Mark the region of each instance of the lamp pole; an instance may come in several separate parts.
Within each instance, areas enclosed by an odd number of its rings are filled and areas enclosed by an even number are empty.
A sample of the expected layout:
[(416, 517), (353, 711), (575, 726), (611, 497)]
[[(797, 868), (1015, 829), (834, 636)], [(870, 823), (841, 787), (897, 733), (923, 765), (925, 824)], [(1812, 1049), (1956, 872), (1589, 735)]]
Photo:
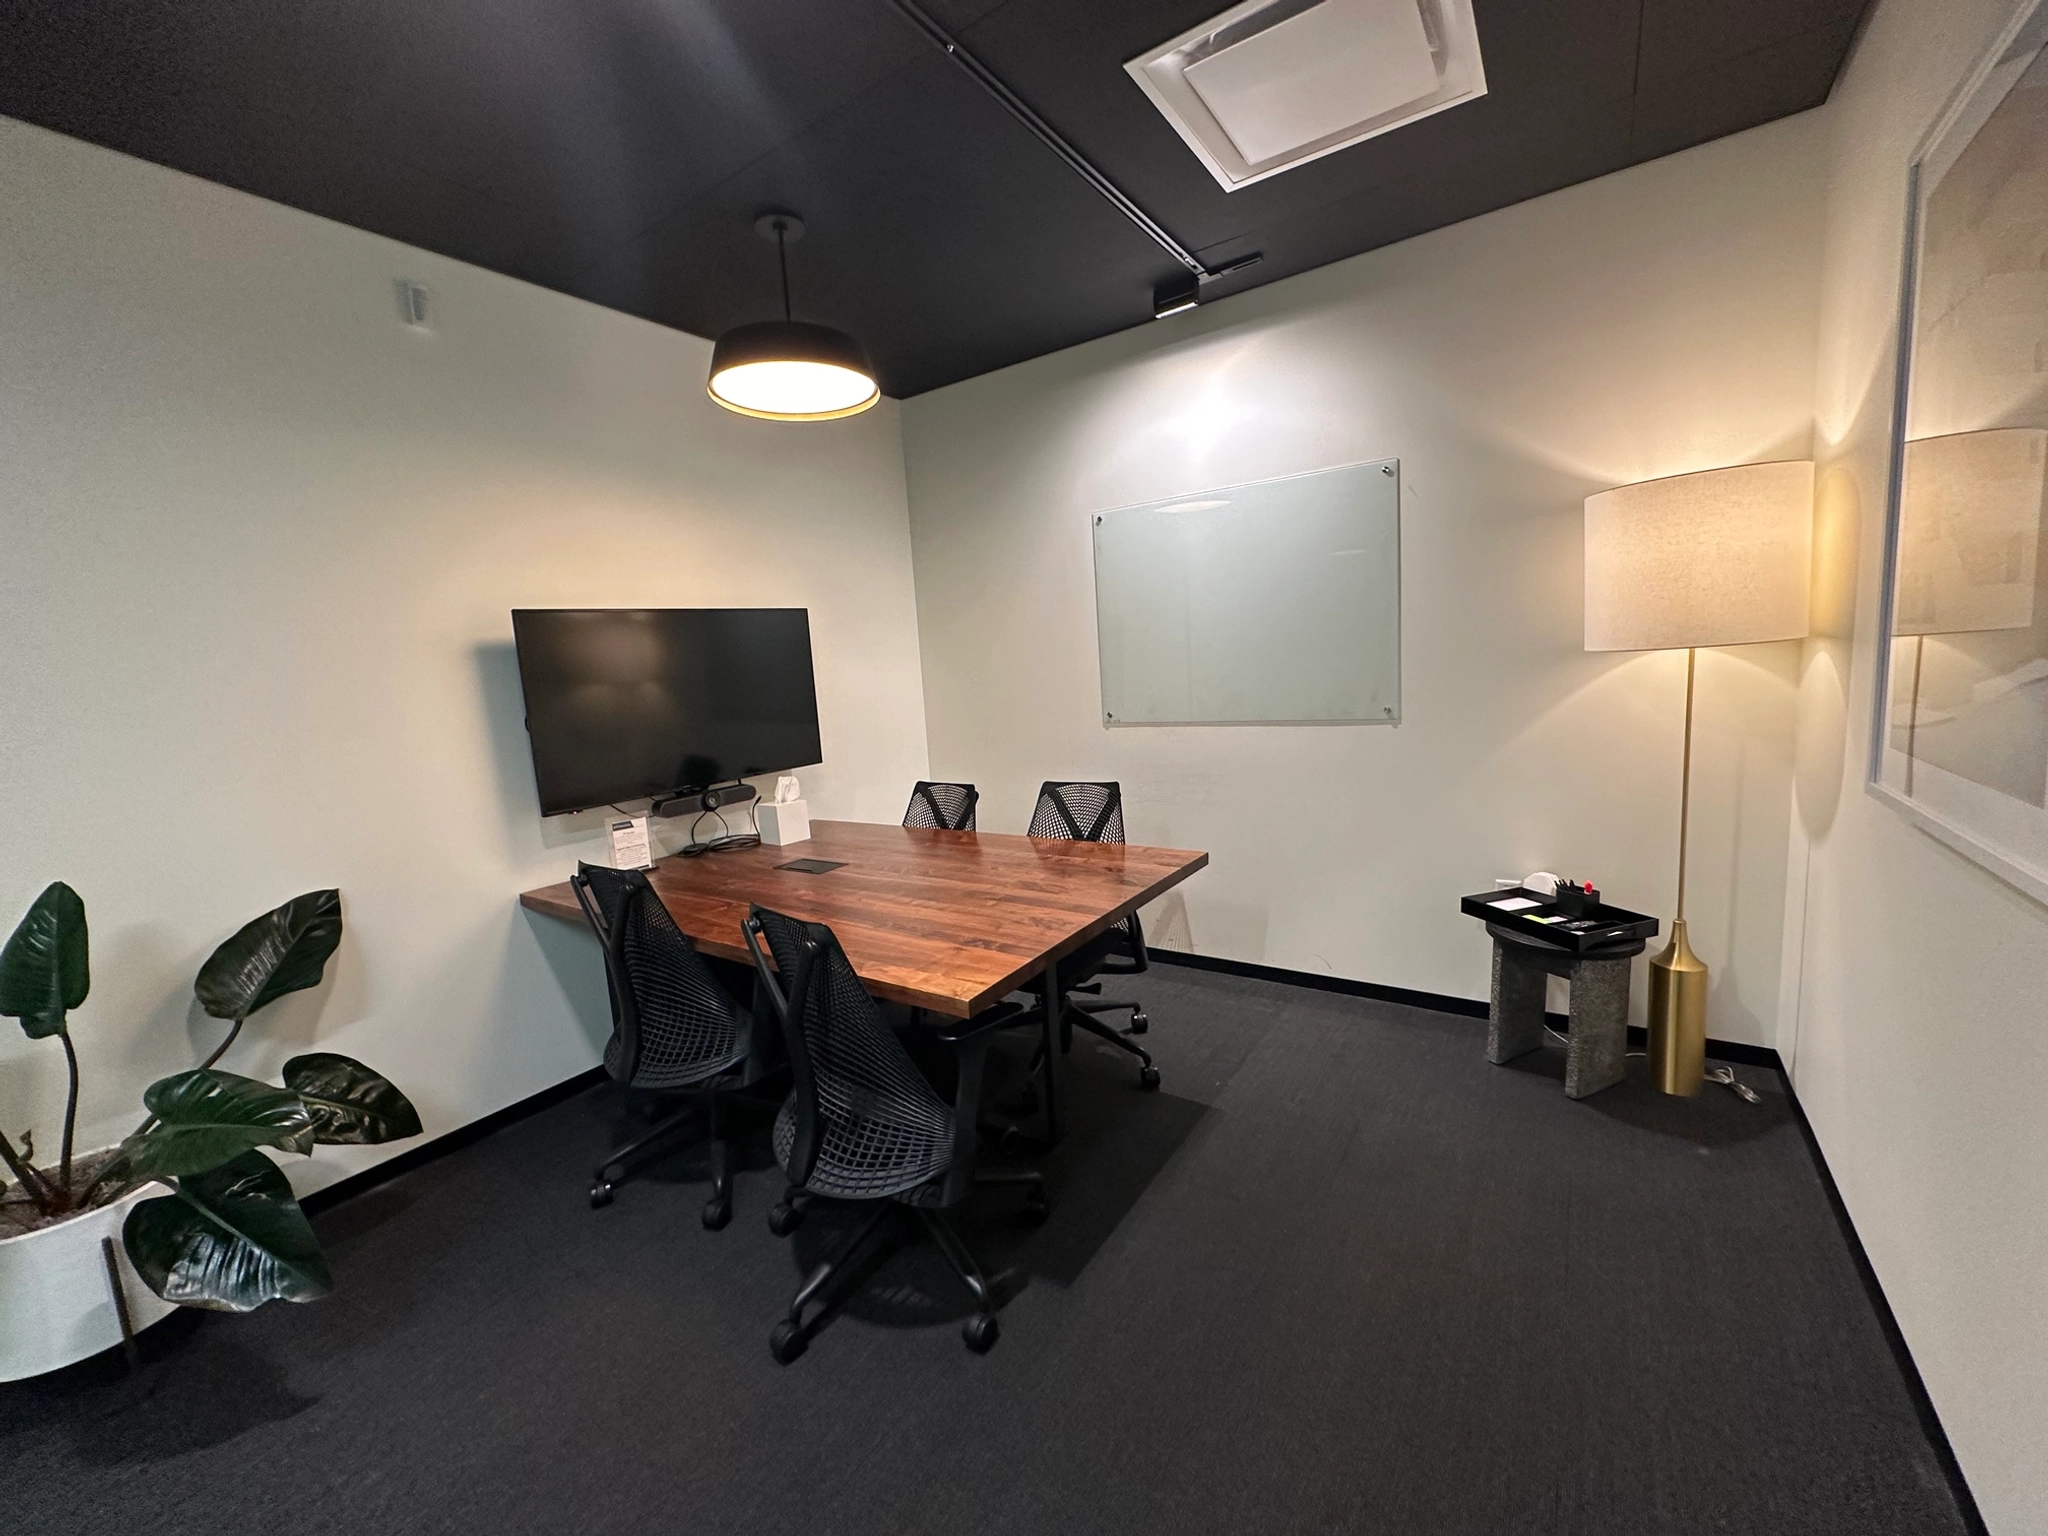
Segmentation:
[(1708, 968), (1689, 947), (1684, 912), (1689, 816), (1690, 776), (1697, 648), (1688, 646), (1681, 788), (1681, 808), (1676, 910), (1668, 946), (1651, 960), (1648, 1024), (1652, 1078), (1662, 1093), (1680, 1096), (1695, 1096), (1703, 1086), (1706, 1001), (1709, 977)]
[(1696, 674), (1696, 647), (1688, 647), (1682, 758), (1681, 801), (1681, 818), (1677, 873), (1676, 923), (1684, 921), (1689, 814), (1690, 771)]

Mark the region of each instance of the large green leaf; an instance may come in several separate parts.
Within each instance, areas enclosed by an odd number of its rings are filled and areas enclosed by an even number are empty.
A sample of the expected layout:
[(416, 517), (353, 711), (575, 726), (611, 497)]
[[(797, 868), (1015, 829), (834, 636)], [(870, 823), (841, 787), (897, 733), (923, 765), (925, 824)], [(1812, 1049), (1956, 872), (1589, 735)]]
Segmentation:
[(284, 1081), (298, 1096), (311, 1116), (315, 1141), (320, 1144), (375, 1144), (418, 1135), (423, 1130), (417, 1111), (403, 1093), (374, 1070), (346, 1056), (330, 1053), (312, 1053), (288, 1059), (283, 1068)]
[(318, 984), (327, 961), (339, 944), (343, 928), (339, 892), (333, 889), (305, 893), (246, 925), (219, 946), (198, 973), (194, 990), (206, 1013), (218, 1018), (240, 1020), (280, 997)]
[(282, 1172), (260, 1152), (248, 1151), (218, 1169), (178, 1180), (174, 1195), (139, 1202), (126, 1217), (123, 1233), (125, 1248), (139, 1275), (159, 1297), (171, 1302), (218, 1311), (247, 1312), (271, 1300), (309, 1301), (331, 1290), (331, 1276), (319, 1245)]
[(89, 992), (88, 930), (84, 904), (73, 889), (59, 880), (42, 891), (0, 953), (0, 1014), (16, 1017), (29, 1038), (47, 1037), (64, 1030), (66, 1012), (82, 1005)]
[(218, 1069), (196, 1069), (157, 1081), (145, 1091), (144, 1100), (156, 1123), (125, 1141), (123, 1151), (136, 1176), (159, 1177), (196, 1174), (219, 1166), (257, 1146), (269, 1146), (292, 1152), (310, 1153), (314, 1144), (314, 1120), (295, 1093)]

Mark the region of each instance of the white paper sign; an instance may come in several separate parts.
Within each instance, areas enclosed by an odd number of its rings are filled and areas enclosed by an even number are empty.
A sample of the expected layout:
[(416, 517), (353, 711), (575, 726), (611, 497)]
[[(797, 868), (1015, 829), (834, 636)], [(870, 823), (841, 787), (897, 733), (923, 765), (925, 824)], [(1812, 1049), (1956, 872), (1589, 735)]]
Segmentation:
[(606, 824), (610, 841), (612, 867), (619, 870), (651, 868), (648, 817), (615, 818)]

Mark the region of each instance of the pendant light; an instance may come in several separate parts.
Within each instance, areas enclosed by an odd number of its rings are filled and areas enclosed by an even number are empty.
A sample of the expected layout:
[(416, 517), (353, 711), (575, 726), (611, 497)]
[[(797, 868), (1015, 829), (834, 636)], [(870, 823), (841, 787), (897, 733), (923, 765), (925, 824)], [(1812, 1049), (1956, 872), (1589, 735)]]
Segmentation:
[(784, 318), (735, 326), (717, 338), (706, 389), (714, 402), (736, 413), (767, 419), (793, 421), (830, 420), (857, 414), (873, 406), (880, 396), (873, 366), (858, 340), (835, 328), (791, 319), (786, 245), (802, 237), (806, 226), (795, 214), (769, 211), (756, 220), (756, 232), (777, 244)]

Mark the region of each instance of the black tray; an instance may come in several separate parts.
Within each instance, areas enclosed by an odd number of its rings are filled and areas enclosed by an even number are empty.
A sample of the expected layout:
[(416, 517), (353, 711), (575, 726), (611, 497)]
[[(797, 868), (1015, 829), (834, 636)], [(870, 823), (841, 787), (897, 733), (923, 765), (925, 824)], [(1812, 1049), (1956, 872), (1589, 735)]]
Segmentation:
[[(1567, 918), (1551, 900), (1527, 889), (1494, 890), (1460, 898), (1460, 911), (1490, 924), (1577, 954), (1654, 937), (1659, 931), (1659, 919), (1603, 903), (1598, 904), (1582, 919)], [(1534, 901), (1539, 904), (1508, 913), (1498, 910), (1496, 903), (1517, 898)]]

